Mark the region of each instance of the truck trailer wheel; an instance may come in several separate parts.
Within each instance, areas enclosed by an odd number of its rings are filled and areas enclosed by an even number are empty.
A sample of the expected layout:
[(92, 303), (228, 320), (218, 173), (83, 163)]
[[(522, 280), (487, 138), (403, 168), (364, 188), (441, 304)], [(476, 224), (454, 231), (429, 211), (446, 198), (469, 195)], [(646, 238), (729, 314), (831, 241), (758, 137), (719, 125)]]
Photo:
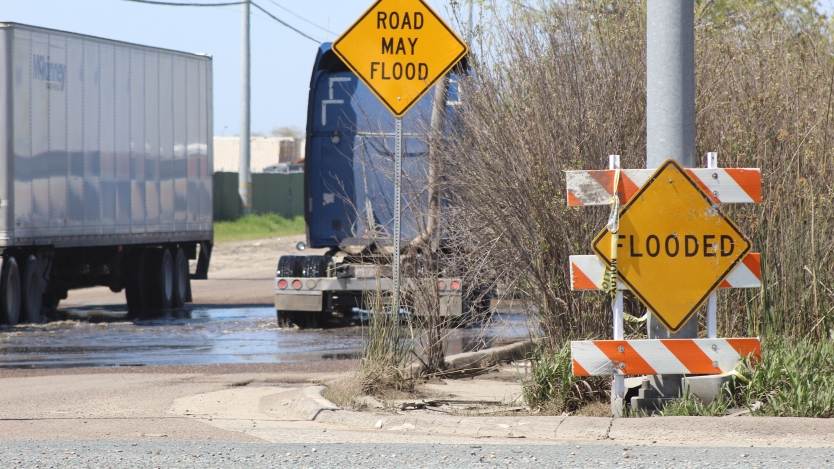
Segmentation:
[(21, 288), (21, 315), (23, 320), (27, 323), (41, 323), (41, 310), (43, 294), (43, 284), (40, 266), (35, 255), (29, 255), (23, 265)]
[(315, 255), (302, 257), (301, 266), (301, 276), (307, 278), (319, 278), (327, 276), (327, 268), (331, 258), (329, 256)]
[(174, 284), (173, 307), (181, 309), (188, 300), (188, 295), (190, 287), (189, 265), (186, 256), (181, 248), (176, 248), (174, 252)]
[(279, 258), (276, 274), (277, 277), (295, 277), (300, 276), (301, 270), (300, 262), (303, 256), (285, 255)]
[(298, 323), (300, 320), (300, 312), (292, 311), (276, 310), (277, 322), (279, 327), (284, 328), (288, 328), (294, 325), (301, 327)]
[(20, 278), (18, 265), (13, 257), (3, 258), (2, 269), (0, 273), (0, 294), (2, 294), (2, 298), (0, 298), (0, 314), (2, 317), (2, 321), (9, 325), (17, 325), (19, 321), (21, 299)]
[(171, 309), (174, 299), (174, 262), (170, 250), (166, 249), (151, 249), (147, 251), (146, 272), (146, 281), (145, 286), (149, 308), (154, 315), (160, 316)]

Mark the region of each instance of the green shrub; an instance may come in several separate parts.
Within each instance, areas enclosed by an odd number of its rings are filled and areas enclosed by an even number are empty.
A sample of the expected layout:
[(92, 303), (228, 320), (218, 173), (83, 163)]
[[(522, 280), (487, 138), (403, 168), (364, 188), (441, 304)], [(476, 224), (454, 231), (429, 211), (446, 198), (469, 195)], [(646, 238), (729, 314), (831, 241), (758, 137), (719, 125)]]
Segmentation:
[(565, 342), (560, 349), (554, 352), (547, 352), (541, 347), (537, 348), (530, 358), (531, 368), (531, 377), (529, 381), (522, 380), (525, 401), (534, 409), (556, 414), (576, 412), (580, 408), (587, 404), (594, 402), (609, 402), (611, 379), (606, 376), (597, 376), (582, 378), (573, 375), (570, 351), (570, 342)]

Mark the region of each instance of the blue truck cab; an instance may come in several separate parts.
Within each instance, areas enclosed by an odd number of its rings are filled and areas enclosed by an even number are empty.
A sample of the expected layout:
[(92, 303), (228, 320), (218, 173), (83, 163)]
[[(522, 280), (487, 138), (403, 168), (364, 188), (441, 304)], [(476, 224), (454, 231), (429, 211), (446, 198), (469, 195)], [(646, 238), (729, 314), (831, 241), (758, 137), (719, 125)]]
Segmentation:
[[(307, 245), (312, 248), (328, 248), (327, 255), (283, 256), (279, 259), (275, 284), (276, 297), (275, 306), (280, 322), (312, 327), (326, 323), (334, 313), (344, 315), (362, 304), (363, 293), (369, 290), (390, 289), (390, 267), (380, 263), (380, 256), (391, 256), (394, 213), (394, 179), (395, 117), (372, 92), (332, 51), (330, 43), (323, 43), (318, 50), (311, 77), (308, 102), (305, 160), (305, 190), (304, 199)], [(403, 176), (401, 234), (403, 246), (418, 235), (418, 226), (422, 225), (426, 205), (429, 163), (428, 135), (434, 96), (432, 88), (403, 117)], [(458, 100), (456, 81), (453, 75), (450, 81), (447, 103), (447, 123), (453, 118)], [(456, 290), (446, 292), (449, 315), (460, 315), (460, 281)], [(368, 264), (367, 257), (375, 255), (374, 261)]]
[[(393, 222), (393, 186), (395, 118), (376, 96), (350, 71), (332, 51), (328, 42), (319, 49), (311, 79), (308, 105), (307, 140), (305, 159), (305, 218), (308, 230), (308, 246), (315, 248), (336, 248), (345, 239), (390, 234)], [(433, 91), (429, 91), (403, 118), (403, 179), (414, 184), (427, 180), (428, 168), (427, 133), (432, 111)], [(404, 240), (416, 236), (416, 222), (413, 211), (403, 210), (402, 236)], [(453, 82), (447, 106), (454, 107), (457, 99), (456, 87)], [(409, 198), (409, 191), (404, 189), (404, 199)], [(375, 226), (368, 226), (370, 216)], [(411, 201), (403, 200), (404, 208)], [(424, 198), (426, 192), (418, 190)]]

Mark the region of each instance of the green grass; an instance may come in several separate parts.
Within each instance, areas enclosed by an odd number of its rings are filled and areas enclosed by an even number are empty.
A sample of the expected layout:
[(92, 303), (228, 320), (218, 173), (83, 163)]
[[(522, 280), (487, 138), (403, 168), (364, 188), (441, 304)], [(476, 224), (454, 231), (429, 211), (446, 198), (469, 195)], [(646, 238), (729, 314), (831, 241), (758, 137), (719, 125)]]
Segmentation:
[(762, 362), (743, 372), (749, 382), (738, 385), (736, 400), (747, 408), (757, 401), (762, 403), (761, 408), (753, 412), (754, 415), (830, 418), (834, 416), (834, 341), (805, 339), (796, 341), (781, 338), (762, 341)]
[(599, 402), (608, 402), (608, 396), (607, 392), (610, 388), (611, 377), (603, 376), (597, 376), (582, 378), (573, 375), (570, 351), (570, 342), (566, 341), (559, 350), (548, 352), (538, 347), (529, 358), (531, 365), (531, 375), (529, 380), (522, 379), (524, 398), (530, 407), (546, 413), (558, 415), (564, 412), (574, 412), (586, 405)]
[(219, 221), (214, 223), (214, 232), (215, 242), (239, 241), (305, 234), (305, 223), (303, 217), (299, 216), (289, 219), (273, 214), (262, 214), (260, 215), (249, 215), (233, 221)]
[(688, 396), (667, 406), (659, 414), (665, 416), (723, 416), (731, 408), (749, 408), (752, 415), (828, 418), (834, 417), (834, 341), (805, 339), (797, 341), (781, 338), (762, 341), (762, 362), (753, 364), (746, 360), (738, 364), (737, 369), (742, 376), (734, 379), (734, 390), (732, 399), (720, 399), (706, 406), (693, 396)]
[[(732, 408), (749, 408), (752, 415), (827, 418), (834, 418), (834, 339), (789, 339), (780, 337), (762, 340), (762, 362), (752, 363), (747, 358), (737, 365), (738, 374), (733, 380), (732, 395), (705, 405), (694, 395), (688, 395), (666, 406), (659, 414), (663, 416), (723, 416)], [(531, 358), (531, 379), (523, 383), (525, 396), (530, 406), (558, 413), (573, 412), (590, 403), (607, 402), (606, 392), (610, 386), (610, 377), (578, 378), (571, 373), (569, 341), (562, 348), (554, 352), (537, 351)], [(628, 411), (626, 416), (641, 417), (646, 414)]]

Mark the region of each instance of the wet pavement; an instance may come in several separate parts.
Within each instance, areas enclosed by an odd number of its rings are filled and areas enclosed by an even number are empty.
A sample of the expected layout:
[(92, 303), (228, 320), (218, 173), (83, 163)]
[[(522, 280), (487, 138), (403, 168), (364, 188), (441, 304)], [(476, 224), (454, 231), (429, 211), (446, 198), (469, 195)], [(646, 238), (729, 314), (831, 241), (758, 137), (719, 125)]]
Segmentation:
[[(324, 329), (302, 330), (278, 327), (274, 308), (267, 306), (222, 307), (196, 306), (165, 319), (145, 320), (127, 320), (123, 306), (61, 310), (61, 319), (42, 325), (0, 326), (0, 368), (45, 368), (198, 365), (297, 362), (349, 359), (359, 358), (361, 352), (363, 328), (359, 325)], [(451, 331), (446, 341), (447, 355), (524, 340), (528, 334), (523, 315), (497, 315), (490, 325)]]

